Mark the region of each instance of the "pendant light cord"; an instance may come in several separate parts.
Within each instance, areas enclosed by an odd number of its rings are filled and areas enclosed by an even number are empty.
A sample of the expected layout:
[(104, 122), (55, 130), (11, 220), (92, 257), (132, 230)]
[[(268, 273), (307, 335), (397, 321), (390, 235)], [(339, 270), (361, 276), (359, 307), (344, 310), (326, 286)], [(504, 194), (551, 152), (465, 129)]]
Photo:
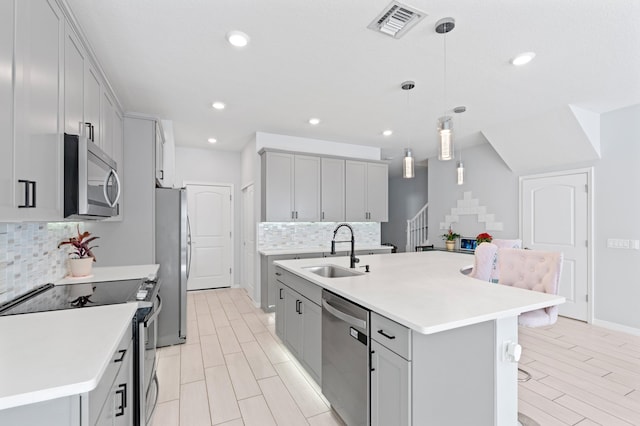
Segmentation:
[(446, 43), (447, 33), (444, 33), (444, 38), (443, 36), (444, 42), (444, 59), (443, 63), (444, 63), (443, 70), (444, 78), (443, 76), (444, 84), (444, 105), (445, 109), (443, 115), (444, 116), (448, 115), (447, 114), (447, 45)]

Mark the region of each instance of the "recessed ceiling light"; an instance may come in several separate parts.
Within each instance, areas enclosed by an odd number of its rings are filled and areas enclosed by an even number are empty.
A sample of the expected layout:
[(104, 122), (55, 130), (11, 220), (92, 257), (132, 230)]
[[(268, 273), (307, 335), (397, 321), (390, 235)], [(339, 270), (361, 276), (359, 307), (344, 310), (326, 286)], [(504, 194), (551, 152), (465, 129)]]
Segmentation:
[(246, 33), (239, 31), (231, 31), (227, 33), (227, 39), (230, 44), (236, 47), (242, 47), (246, 46), (249, 42), (249, 37)]
[(318, 125), (320, 123), (320, 119), (316, 118), (312, 118), (308, 120), (311, 125)]
[(525, 52), (518, 55), (511, 60), (511, 63), (516, 66), (521, 66), (526, 64), (530, 62), (536, 56), (534, 52)]
[(225, 109), (226, 105), (222, 102), (217, 101), (212, 103), (212, 107), (217, 110), (221, 110)]
[(385, 130), (382, 132), (383, 136), (389, 136), (393, 134), (393, 131), (389, 129), (387, 130)]
[(214, 144), (218, 141), (214, 138), (208, 138), (207, 141), (212, 144)]

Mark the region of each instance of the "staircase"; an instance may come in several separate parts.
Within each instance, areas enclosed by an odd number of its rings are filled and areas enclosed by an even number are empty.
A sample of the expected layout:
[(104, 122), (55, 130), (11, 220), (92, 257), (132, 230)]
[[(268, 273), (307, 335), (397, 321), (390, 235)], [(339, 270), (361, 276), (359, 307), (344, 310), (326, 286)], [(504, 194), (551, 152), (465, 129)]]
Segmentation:
[(406, 242), (407, 240), (406, 251), (409, 252), (414, 251), (416, 246), (427, 245), (428, 243), (428, 207), (429, 203), (426, 203), (412, 219), (407, 220), (407, 235)]

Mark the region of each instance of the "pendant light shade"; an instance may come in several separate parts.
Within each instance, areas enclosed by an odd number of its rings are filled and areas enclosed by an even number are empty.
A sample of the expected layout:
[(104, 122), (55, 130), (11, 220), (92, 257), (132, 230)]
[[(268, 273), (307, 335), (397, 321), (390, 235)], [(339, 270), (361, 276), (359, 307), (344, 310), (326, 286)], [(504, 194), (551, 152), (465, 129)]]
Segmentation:
[(453, 133), (453, 124), (452, 120), (450, 116), (444, 116), (439, 118), (438, 122), (439, 144), (438, 159), (444, 161), (450, 160), (454, 158)]
[(464, 183), (464, 167), (462, 161), (460, 161), (459, 163), (458, 161), (457, 174), (457, 185), (463, 185)]
[(414, 158), (410, 149), (405, 149), (405, 156), (403, 159), (403, 178), (414, 178), (415, 176), (414, 162)]

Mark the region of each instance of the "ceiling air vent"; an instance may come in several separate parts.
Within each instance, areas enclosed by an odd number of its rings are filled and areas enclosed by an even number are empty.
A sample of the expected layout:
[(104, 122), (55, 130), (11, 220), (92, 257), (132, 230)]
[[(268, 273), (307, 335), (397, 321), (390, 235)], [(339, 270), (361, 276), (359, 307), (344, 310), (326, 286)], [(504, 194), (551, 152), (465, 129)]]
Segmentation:
[(368, 28), (382, 33), (397, 39), (401, 37), (412, 27), (425, 17), (426, 13), (409, 6), (400, 3), (396, 1), (392, 1), (368, 26)]

